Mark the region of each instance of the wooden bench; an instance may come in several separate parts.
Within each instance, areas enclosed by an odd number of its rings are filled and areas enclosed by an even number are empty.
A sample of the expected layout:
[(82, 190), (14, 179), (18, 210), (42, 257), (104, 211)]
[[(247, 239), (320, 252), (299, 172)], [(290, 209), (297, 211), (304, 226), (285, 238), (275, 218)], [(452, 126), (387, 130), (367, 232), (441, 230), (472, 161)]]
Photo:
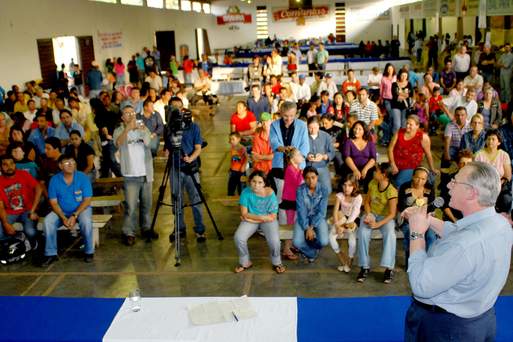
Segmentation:
[[(292, 239), (293, 235), (293, 225), (280, 225), (279, 230), (280, 241), (281, 240), (287, 240)], [(382, 235), (380, 230), (378, 229), (374, 229), (376, 230), (373, 230), (371, 235), (371, 239), (375, 240), (379, 240), (382, 239)], [(396, 230), (396, 238), (399, 239), (403, 239), (404, 237), (403, 232), (401, 231)], [(347, 239), (349, 234), (345, 233), (344, 233), (343, 237), (337, 239)]]
[[(231, 207), (232, 206), (238, 206), (239, 204), (240, 197), (238, 196), (225, 196), (223, 197), (218, 197), (213, 199), (212, 201), (215, 202), (219, 203), (225, 206)], [(334, 206), (336, 198), (336, 194), (332, 193), (329, 197), (328, 202), (328, 206)]]
[[(93, 231), (93, 242), (95, 247), (99, 247), (100, 243), (99, 233), (99, 229), (103, 228), (109, 223), (112, 218), (112, 215), (92, 215)], [(40, 217), (37, 226), (37, 230), (43, 231), (43, 227), (44, 217)], [(22, 231), (23, 227), (21, 223), (17, 222), (13, 224), (13, 225), (17, 231)], [(69, 229), (62, 225), (58, 230), (64, 230)], [(79, 229), (78, 224), (74, 227), (78, 230)]]
[(120, 194), (115, 194), (117, 195), (97, 196), (93, 196), (92, 198), (91, 205), (93, 208), (104, 207), (114, 207), (119, 206), (124, 199), (124, 196)]

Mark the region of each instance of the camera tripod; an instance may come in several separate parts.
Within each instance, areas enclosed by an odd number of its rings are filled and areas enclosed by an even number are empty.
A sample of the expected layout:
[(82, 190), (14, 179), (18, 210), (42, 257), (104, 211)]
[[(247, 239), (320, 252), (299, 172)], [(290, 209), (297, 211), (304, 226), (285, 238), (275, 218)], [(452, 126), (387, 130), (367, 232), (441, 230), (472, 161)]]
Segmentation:
[[(180, 169), (180, 148), (174, 148), (167, 161), (159, 190), (159, 194), (154, 213), (150, 229), (154, 232), (154, 227), (156, 223), (158, 212), (162, 205), (172, 207), (174, 218), (174, 232), (175, 254), (175, 268), (181, 265), (181, 252), (180, 235), (181, 219), (183, 219), (183, 209), (187, 206), (191, 207), (200, 204), (204, 204), (219, 240), (223, 240), (224, 238), (218, 228), (201, 189), (201, 185), (199, 184), (194, 176), (198, 171), (183, 172), (186, 177), (190, 177), (200, 198), (199, 202), (186, 205), (183, 204), (183, 196), (181, 187), (182, 183), (182, 173)], [(177, 179), (173, 183), (180, 187), (177, 189), (172, 189), (171, 194), (172, 200), (171, 204), (163, 202), (167, 185), (169, 181), (170, 175), (173, 169), (176, 170)]]

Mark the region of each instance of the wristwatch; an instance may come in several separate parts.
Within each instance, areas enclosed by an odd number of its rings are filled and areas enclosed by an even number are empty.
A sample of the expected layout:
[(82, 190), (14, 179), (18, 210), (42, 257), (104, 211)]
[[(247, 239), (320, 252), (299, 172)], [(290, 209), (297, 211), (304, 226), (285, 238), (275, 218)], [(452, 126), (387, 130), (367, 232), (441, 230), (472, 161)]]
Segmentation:
[(410, 240), (424, 239), (424, 234), (422, 233), (417, 232), (413, 231), (411, 232), (410, 233)]

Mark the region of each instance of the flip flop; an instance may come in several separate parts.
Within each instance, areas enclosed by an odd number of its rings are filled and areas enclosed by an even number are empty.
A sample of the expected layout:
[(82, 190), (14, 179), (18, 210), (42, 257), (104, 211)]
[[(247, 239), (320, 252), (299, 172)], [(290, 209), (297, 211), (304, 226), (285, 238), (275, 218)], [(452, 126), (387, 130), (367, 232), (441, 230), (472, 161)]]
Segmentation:
[(239, 265), (235, 268), (234, 272), (236, 273), (240, 273), (245, 271), (249, 269), (254, 265), (252, 264), (251, 264), (247, 266)]
[(277, 274), (281, 274), (285, 272), (286, 271), (286, 267), (282, 264), (278, 265), (273, 265), (273, 269)]

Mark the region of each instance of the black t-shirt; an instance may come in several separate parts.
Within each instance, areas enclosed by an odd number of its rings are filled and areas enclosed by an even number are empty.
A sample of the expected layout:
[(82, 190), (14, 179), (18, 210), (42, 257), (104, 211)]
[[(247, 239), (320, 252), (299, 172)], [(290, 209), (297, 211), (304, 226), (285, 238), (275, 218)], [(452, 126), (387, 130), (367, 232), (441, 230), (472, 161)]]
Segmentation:
[(95, 155), (93, 148), (91, 146), (84, 142), (82, 142), (79, 147), (77, 152), (75, 149), (73, 145), (68, 145), (65, 150), (65, 154), (68, 155), (73, 155), (75, 158), (77, 162), (77, 170), (80, 171), (84, 171), (87, 167), (87, 157), (90, 155)]
[(479, 57), (479, 61), (478, 66), (481, 71), (489, 73), (492, 73), (494, 69), (494, 64), (490, 64), (484, 65), (481, 63), (484, 61), (492, 61), (496, 60), (495, 53), (491, 52), (487, 54), (487, 53), (482, 52)]
[[(409, 108), (411, 105), (411, 98), (413, 95), (413, 91), (410, 83), (408, 81), (406, 86), (401, 88), (397, 82), (392, 83), (392, 93), (393, 97), (391, 105), (392, 105), (392, 108), (399, 109), (401, 109), (400, 110)], [(402, 90), (402, 92), (408, 92), (408, 98), (402, 101), (398, 101), (399, 90)]]
[[(407, 208), (415, 205), (415, 198), (412, 193), (412, 183), (411, 181), (402, 185), (399, 190), (398, 197), (398, 210), (401, 212)], [(432, 203), (434, 199), (435, 195), (433, 188), (427, 182), (424, 188), (424, 199), (428, 199), (426, 204)]]

